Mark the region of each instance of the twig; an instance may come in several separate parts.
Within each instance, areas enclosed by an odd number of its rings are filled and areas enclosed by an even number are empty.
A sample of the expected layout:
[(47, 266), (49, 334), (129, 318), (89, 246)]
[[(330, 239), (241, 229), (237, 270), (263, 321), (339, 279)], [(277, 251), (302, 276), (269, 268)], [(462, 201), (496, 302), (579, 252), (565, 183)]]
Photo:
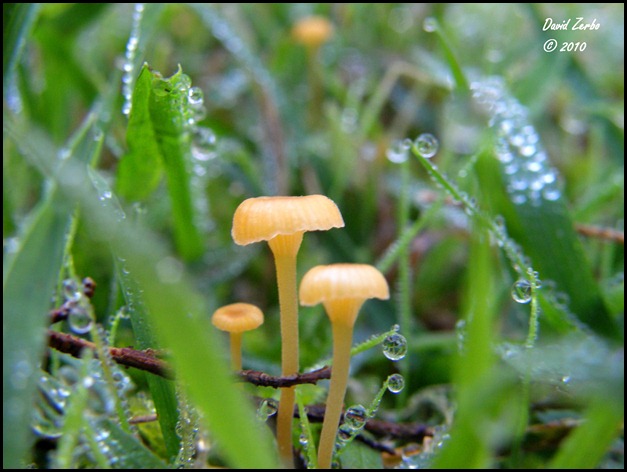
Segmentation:
[[(142, 351), (131, 348), (125, 348), (109, 347), (109, 352), (113, 360), (118, 363), (130, 367), (134, 367), (169, 379), (173, 378), (171, 370), (165, 361), (160, 359), (155, 356), (155, 351), (151, 350)], [(82, 349), (89, 349), (96, 353), (96, 347), (94, 343), (73, 336), (68, 334), (49, 330), (49, 346), (57, 350), (71, 355), (75, 357), (80, 357)]]
[[(155, 350), (137, 350), (129, 347), (123, 348), (109, 347), (109, 352), (113, 360), (119, 364), (149, 372), (169, 379), (173, 378), (172, 370), (164, 360), (158, 358)], [(331, 371), (329, 366), (315, 371), (283, 377), (272, 376), (263, 372), (251, 370), (244, 370), (238, 373), (239, 378), (254, 385), (278, 388), (294, 386), (300, 384), (315, 384), (318, 380), (329, 379)], [(96, 347), (94, 343), (69, 334), (48, 330), (49, 346), (57, 350), (79, 358), (83, 349), (89, 349), (95, 352)]]
[(242, 370), (239, 374), (241, 379), (257, 386), (279, 388), (290, 387), (301, 384), (315, 384), (318, 380), (329, 379), (331, 374), (331, 368), (326, 366), (322, 368), (311, 372), (281, 377), (277, 376), (272, 376), (263, 372), (251, 370)]
[(610, 228), (600, 227), (591, 225), (581, 224), (577, 223), (576, 228), (577, 232), (582, 235), (610, 241), (625, 245), (624, 244), (624, 232)]
[[(427, 436), (433, 436), (433, 429), (421, 423), (410, 423), (402, 424), (370, 418), (366, 423), (364, 429), (377, 436), (386, 436), (391, 438), (409, 440), (420, 442)], [(322, 422), (324, 418), (325, 405), (312, 405), (307, 407), (307, 415), (310, 422)], [(295, 409), (295, 416), (298, 417), (298, 411)]]

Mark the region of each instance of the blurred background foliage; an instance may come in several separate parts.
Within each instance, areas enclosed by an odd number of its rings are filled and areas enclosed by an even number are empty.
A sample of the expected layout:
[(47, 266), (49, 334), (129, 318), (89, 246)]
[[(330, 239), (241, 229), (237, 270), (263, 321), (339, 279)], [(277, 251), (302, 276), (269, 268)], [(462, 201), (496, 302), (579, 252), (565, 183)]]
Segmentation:
[[(585, 329), (572, 330), (541, 319), (536, 358), (508, 362), (507, 348), (523, 343), (528, 336), (529, 306), (513, 303), (509, 290), (519, 275), (494, 244), (488, 255), (472, 246), (488, 232), (431, 180), (416, 159), (396, 163), (389, 153), (397, 141), (427, 132), (437, 137), (441, 148), (432, 162), (493, 218), (502, 213), (512, 237), (524, 246), (527, 231), (542, 231), (544, 212), (535, 227), (516, 217), (493, 165), (494, 153), (487, 119), (452, 74), (457, 63), (469, 82), (499, 75), (527, 112), (563, 185), (566, 225), (587, 225), (623, 232), (624, 208), (624, 4), (377, 4), (145, 4), (141, 23), (134, 25), (135, 4), (93, 4), (4, 4), (3, 112), (43, 134), (61, 155), (89, 119), (96, 123), (89, 131), (102, 146), (89, 163), (108, 185), (115, 188), (119, 163), (129, 151), (123, 80), (134, 84), (143, 62), (168, 78), (180, 68), (204, 94), (204, 111), (194, 125), (205, 130), (204, 154), (189, 160), (194, 176), (194, 216), (203, 240), (202, 256), (186, 258), (174, 241), (172, 203), (165, 180), (141, 202), (119, 200), (128, 218), (138, 222), (176, 261), (175, 267), (206, 306), (206, 319), (217, 306), (241, 300), (259, 305), (266, 314), (265, 326), (245, 338), (244, 367), (279, 374), (278, 304), (272, 256), (265, 246), (235, 247), (230, 235), (232, 214), (241, 200), (258, 195), (323, 193), (337, 202), (347, 224), (343, 230), (307, 234), (298, 259), (299, 276), (314, 265), (344, 261), (378, 264), (406, 228), (427, 215), (420, 230), (385, 273), (395, 295), (389, 302), (368, 302), (356, 325), (356, 342), (400, 324), (409, 346), (408, 356), (394, 365), (374, 349), (355, 357), (347, 403), (368, 403), (385, 377), (400, 369), (407, 382), (401, 395), (384, 398), (384, 417), (397, 421), (421, 421), (447, 427), (452, 411), (449, 388), (493, 396), (492, 410), (460, 393), (459, 438), (486, 435), (476, 440), (491, 451), (468, 465), (548, 465), (560, 442), (540, 431), (541, 426), (566, 419), (578, 421), (588, 404), (599, 405), (599, 394), (584, 387), (599, 373), (610, 390), (611, 415), (597, 407), (595, 418), (622, 417), (622, 347), (622, 334), (597, 338)], [(18, 251), (26, 223), (52, 186), (50, 176), (37, 167), (13, 138), (3, 143), (3, 259)], [(92, 277), (99, 285), (92, 303), (98, 321), (106, 325), (125, 303), (108, 239), (94, 237), (92, 218), (75, 218), (75, 236), (57, 280), (74, 275)], [(623, 326), (623, 243), (592, 236), (577, 236), (592, 283), (581, 290), (599, 290), (603, 311), (619, 334)], [(330, 326), (321, 308), (301, 309), (301, 367), (310, 366), (331, 355)], [(529, 365), (537, 366), (529, 397), (530, 423), (538, 428), (525, 436), (525, 456), (507, 454), (522, 440), (507, 412), (516, 377), (529, 371)], [(469, 344), (473, 356), (459, 362), (458, 351), (474, 298), (483, 300), (491, 322), (473, 332), (501, 354), (497, 359)], [(299, 19), (321, 14), (333, 25), (333, 34), (318, 48), (300, 44), (290, 32)], [(581, 17), (601, 24), (597, 31), (541, 31), (548, 17), (558, 20)], [(541, 45), (549, 38), (588, 43), (585, 51), (545, 53)], [(472, 369), (473, 359), (484, 363), (480, 389), (456, 374), (461, 365)], [(119, 346), (139, 345), (128, 320), (123, 319), (114, 341)], [(443, 453), (442, 466), (461, 464), (468, 451), (452, 440), (448, 457)], [(601, 454), (593, 465), (622, 465), (622, 454)], [(581, 391), (564, 380), (580, 360)], [(600, 448), (620, 451), (614, 430)], [(130, 32), (137, 33), (138, 46), (128, 58)], [(131, 372), (139, 391), (148, 391), (144, 378)], [(559, 265), (568, 252), (547, 261)], [(434, 20), (439, 25), (437, 34), (428, 31)], [(494, 439), (505, 428), (505, 443)], [(546, 291), (552, 287), (540, 272)]]

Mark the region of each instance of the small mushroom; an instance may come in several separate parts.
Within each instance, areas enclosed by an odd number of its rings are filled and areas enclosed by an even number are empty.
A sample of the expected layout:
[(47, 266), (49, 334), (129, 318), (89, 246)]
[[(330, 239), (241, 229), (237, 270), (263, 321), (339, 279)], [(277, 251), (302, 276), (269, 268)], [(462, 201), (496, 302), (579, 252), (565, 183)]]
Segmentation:
[(291, 30), (291, 34), (294, 41), (304, 46), (307, 63), (307, 73), (309, 85), (309, 124), (313, 126), (318, 126), (323, 118), (323, 102), (324, 104), (323, 76), (324, 72), (319, 60), (319, 52), (323, 44), (325, 43), (332, 37), (334, 29), (330, 20), (322, 16), (314, 15), (310, 15), (297, 21)]
[(348, 380), (350, 363), (350, 351), (352, 342), (353, 328), (358, 312), (365, 301), (370, 298), (389, 299), (389, 287), (382, 274), (373, 266), (362, 264), (332, 264), (324, 266), (317, 266), (308, 271), (302, 279), (300, 287), (300, 301), (302, 305), (310, 306), (322, 303), (332, 324), (333, 344), (333, 355), (332, 372), (318, 451), (318, 468), (330, 468), (338, 428)]
[(257, 306), (246, 303), (234, 303), (222, 307), (216, 310), (212, 317), (212, 323), (216, 328), (230, 333), (230, 339), (231, 361), (233, 369), (236, 371), (242, 370), (241, 341), (243, 332), (255, 329), (264, 323), (264, 317), (262, 312)]
[[(325, 230), (345, 226), (342, 217), (335, 203), (327, 197), (321, 195), (261, 197), (247, 199), (239, 205), (234, 214), (232, 230), (232, 236), (236, 244), (244, 245), (267, 240), (275, 260), (281, 317), (282, 363), (282, 375), (286, 376), (298, 373), (299, 364), (298, 305), (296, 275), (296, 258), (305, 231)], [(277, 441), (280, 455), (287, 467), (293, 467), (292, 438), (292, 426), (295, 397), (295, 387), (282, 388), (277, 417)]]
[(292, 29), (292, 35), (295, 40), (309, 48), (317, 49), (331, 37), (333, 33), (333, 24), (325, 17), (316, 15), (312, 15), (301, 19), (296, 23)]

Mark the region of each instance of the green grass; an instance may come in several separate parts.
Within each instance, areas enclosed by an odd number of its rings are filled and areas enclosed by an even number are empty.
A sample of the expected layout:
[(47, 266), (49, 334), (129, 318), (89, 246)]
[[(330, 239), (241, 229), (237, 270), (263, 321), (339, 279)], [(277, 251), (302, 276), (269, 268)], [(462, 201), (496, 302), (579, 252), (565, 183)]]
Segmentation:
[[(370, 405), (390, 373), (400, 372), (406, 380), (402, 393), (384, 395), (375, 417), (394, 423), (420, 422), (431, 428), (427, 441), (395, 439), (392, 444), (406, 452), (406, 465), (442, 467), (623, 467), (624, 246), (620, 240), (582, 234), (582, 225), (622, 233), (624, 216), (624, 6), (620, 4), (512, 4), (495, 8), (486, 4), (145, 4), (4, 4), (3, 9), (3, 455), (4, 467), (115, 467), (217, 465), (252, 468), (277, 468), (271, 429), (258, 423), (251, 397), (279, 397), (273, 389), (234, 384), (228, 368), (227, 341), (208, 321), (219, 305), (241, 301), (258, 304), (267, 316), (264, 326), (244, 337), (244, 366), (274, 375), (280, 372), (278, 301), (272, 254), (262, 245), (240, 248), (230, 236), (233, 211), (246, 198), (263, 195), (323, 193), (336, 201), (347, 225), (343, 229), (308, 234), (299, 255), (298, 277), (314, 265), (336, 262), (369, 262), (383, 271), (394, 294), (389, 302), (368, 301), (357, 320), (351, 383), (345, 405)], [(117, 346), (160, 350), (175, 369), (177, 382), (89, 358), (77, 360), (46, 347), (47, 313), (71, 298), (66, 280), (86, 277), (98, 283), (94, 298), (79, 303)], [(330, 326), (321, 307), (300, 309), (301, 366), (314, 366), (331, 356)], [(313, 13), (327, 17), (335, 27), (332, 37), (316, 51), (296, 43), (289, 31), (298, 20)], [(374, 468), (400, 463), (354, 440), (339, 457), (345, 468)], [(381, 354), (378, 337), (397, 323), (409, 343), (406, 358), (393, 363)], [(601, 24), (596, 31), (541, 31), (547, 17), (559, 21), (581, 17)], [(298, 387), (300, 413), (324, 401), (326, 384)], [(541, 46), (549, 39), (586, 43), (585, 51), (545, 53)], [(440, 143), (435, 157), (423, 158), (414, 139), (422, 133), (432, 133)], [(530, 303), (514, 303), (510, 289), (519, 278), (530, 281)], [(158, 420), (140, 426), (127, 421), (147, 411), (158, 413)], [(319, 427), (313, 417), (303, 422), (308, 438), (317, 438)], [(296, 421), (294, 445), (307, 456), (298, 439), (300, 422)], [(73, 333), (65, 321), (51, 328)]]

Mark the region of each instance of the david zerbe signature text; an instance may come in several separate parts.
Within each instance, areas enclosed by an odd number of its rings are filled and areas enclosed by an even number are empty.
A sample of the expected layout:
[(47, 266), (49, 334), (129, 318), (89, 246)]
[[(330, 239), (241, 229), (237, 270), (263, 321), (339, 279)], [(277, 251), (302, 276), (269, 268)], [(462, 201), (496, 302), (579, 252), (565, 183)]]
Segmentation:
[(593, 19), (592, 22), (588, 23), (585, 22), (583, 17), (576, 17), (574, 24), (570, 28), (571, 19), (566, 20), (561, 22), (554, 22), (552, 18), (546, 18), (542, 29), (543, 31), (552, 30), (596, 30), (600, 29), (600, 24), (596, 22), (596, 19)]

